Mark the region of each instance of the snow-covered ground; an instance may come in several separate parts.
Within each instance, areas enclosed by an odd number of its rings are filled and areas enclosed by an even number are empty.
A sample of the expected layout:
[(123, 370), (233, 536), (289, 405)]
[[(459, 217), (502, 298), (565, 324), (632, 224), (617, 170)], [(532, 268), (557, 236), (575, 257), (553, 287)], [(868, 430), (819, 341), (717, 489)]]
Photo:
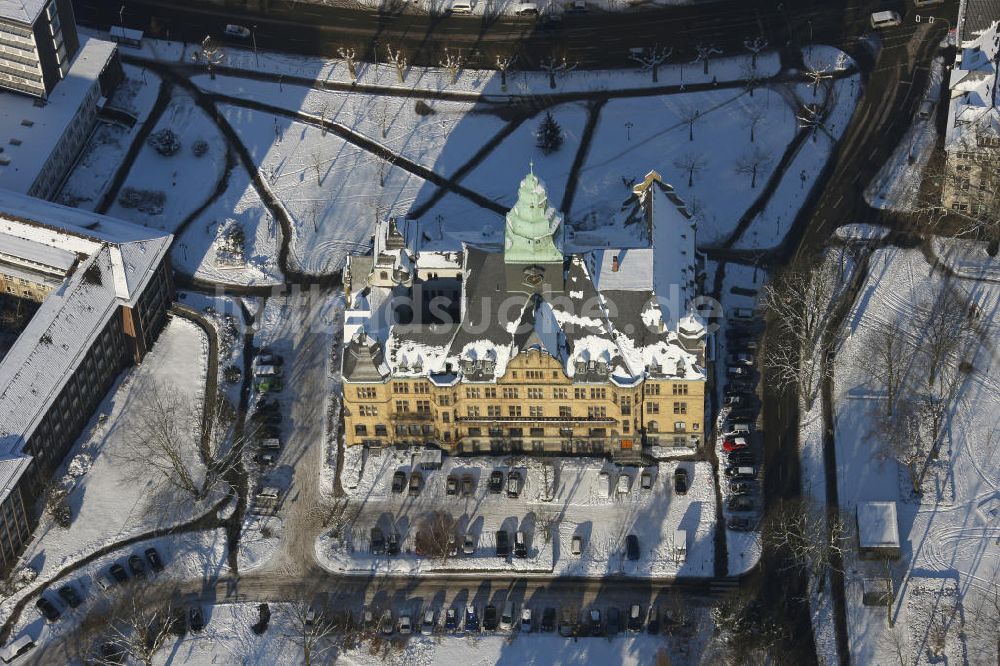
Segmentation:
[[(316, 542), (317, 559), (330, 571), (357, 573), (377, 572), (510, 571), (579, 575), (678, 576), (709, 577), (713, 575), (715, 515), (715, 494), (711, 468), (704, 462), (663, 462), (655, 467), (642, 468), (652, 473), (652, 489), (640, 490), (640, 469), (577, 458), (534, 459), (446, 458), (442, 469), (423, 472), (425, 485), (418, 497), (391, 493), (391, 481), (394, 471), (411, 471), (410, 453), (391, 451), (360, 458), (357, 451), (349, 451), (345, 461), (345, 485), (349, 500), (344, 524)], [(473, 535), (477, 552), (444, 560), (414, 555), (414, 540), (423, 515), (445, 507), (456, 520), (458, 532)], [(495, 557), (495, 531), (525, 531), (528, 550), (527, 559)], [(518, 499), (487, 491), (488, 478), (494, 469), (520, 471), (523, 485)], [(370, 529), (377, 526), (387, 535), (395, 531), (401, 535), (402, 554), (394, 557), (369, 554)], [(448, 498), (444, 490), (449, 474), (474, 476), (475, 490), (473, 496)], [(607, 496), (600, 473), (607, 472), (610, 484), (617, 484), (620, 472), (630, 477), (632, 489), (628, 494)], [(673, 474), (678, 465), (688, 469), (690, 489), (684, 497), (673, 493)], [(634, 563), (625, 558), (624, 545), (627, 534), (639, 536), (640, 560)], [(687, 562), (676, 560), (675, 530), (686, 530)], [(555, 496), (551, 501), (545, 500), (546, 472), (554, 480)], [(572, 536), (583, 537), (583, 555), (571, 555)]]
[[(995, 584), (1000, 565), (1000, 465), (996, 453), (1000, 390), (995, 342), (998, 334), (1000, 291), (995, 283), (947, 278), (931, 270), (920, 251), (887, 248), (876, 251), (871, 260), (868, 281), (847, 321), (834, 375), (835, 429), (839, 495), (845, 523), (852, 524), (859, 501), (896, 501), (902, 557), (890, 566), (896, 594), (891, 610), (897, 627), (889, 631), (885, 608), (861, 605), (861, 583), (866, 578), (885, 578), (882, 562), (857, 560), (853, 541), (845, 564), (851, 653), (855, 663), (886, 663), (898, 661), (896, 648), (899, 644), (908, 663), (934, 661), (929, 652), (936, 636), (944, 637), (943, 656), (975, 664), (985, 651), (995, 656), (995, 638), (972, 625), (973, 610), (984, 591)], [(917, 322), (927, 313), (927, 300), (947, 289), (945, 300), (967, 298), (979, 311), (966, 322), (964, 342), (943, 373), (959, 383), (948, 409), (939, 458), (929, 464), (920, 498), (911, 494), (910, 473), (888, 454), (876, 429), (885, 396), (883, 385), (868, 374), (873, 352), (871, 333), (882, 322)], [(922, 353), (907, 354), (906, 383), (919, 393), (928, 366)], [(922, 334), (906, 340), (919, 348), (925, 341)], [(965, 373), (955, 370), (958, 360), (969, 364)]]

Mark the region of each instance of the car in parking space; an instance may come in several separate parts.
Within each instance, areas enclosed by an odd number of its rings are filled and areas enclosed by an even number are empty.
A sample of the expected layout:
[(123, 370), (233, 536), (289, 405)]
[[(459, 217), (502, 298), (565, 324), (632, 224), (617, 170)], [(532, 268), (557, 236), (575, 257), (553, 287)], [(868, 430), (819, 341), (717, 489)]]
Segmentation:
[(453, 475), (448, 475), (446, 483), (446, 495), (454, 496), (458, 494), (459, 484), (459, 479)]
[(93, 575), (93, 579), (96, 585), (104, 591), (108, 591), (112, 589), (115, 583), (115, 581), (111, 579), (106, 575), (99, 571)]
[(685, 495), (688, 490), (688, 472), (686, 468), (678, 466), (674, 471), (673, 480), (674, 490), (677, 495)]
[(524, 532), (520, 530), (515, 532), (513, 553), (515, 557), (523, 559), (527, 557), (528, 551), (526, 543), (526, 536)]
[(742, 307), (737, 307), (729, 311), (729, 319), (736, 322), (747, 322), (755, 320), (756, 314), (752, 308)]
[(618, 478), (616, 488), (617, 495), (626, 495), (630, 492), (632, 480), (630, 475), (625, 473), (621, 473)]
[(264, 441), (271, 440), (279, 441), (277, 448), (280, 448), (280, 438), (281, 434), (279, 428), (273, 425), (266, 425), (261, 425), (256, 434), (262, 441), (261, 443), (264, 447)]
[(483, 629), (487, 631), (495, 631), (498, 627), (499, 621), (497, 607), (491, 604), (485, 607), (483, 617)]
[(137, 554), (133, 554), (129, 556), (127, 561), (130, 571), (135, 578), (146, 578), (146, 568), (142, 559)]
[(596, 608), (589, 609), (588, 618), (588, 627), (590, 635), (595, 636), (600, 636), (602, 632), (601, 614), (600, 610)]
[(753, 520), (749, 517), (734, 516), (728, 519), (727, 525), (729, 529), (736, 531), (751, 531), (753, 528)]
[(752, 493), (754, 486), (752, 481), (731, 481), (728, 488), (733, 495), (746, 495)]
[(465, 631), (470, 632), (479, 632), (479, 619), (474, 606), (470, 604), (466, 606), (464, 621)]
[(727, 376), (731, 378), (746, 378), (752, 375), (752, 371), (750, 368), (743, 366), (729, 366), (727, 369)]
[(418, 496), (420, 493), (423, 486), (423, 477), (420, 471), (412, 471), (410, 474), (408, 488), (408, 494), (411, 496)]
[(269, 452), (260, 452), (254, 456), (254, 460), (261, 466), (272, 466), (276, 464), (277, 458), (276, 454)]
[(392, 635), (394, 631), (393, 615), (391, 609), (386, 609), (381, 616), (379, 627), (381, 633), (386, 636)]
[(658, 634), (660, 629), (660, 609), (654, 606), (650, 608), (649, 617), (647, 624), (647, 632), (653, 635)]
[(755, 389), (755, 383), (751, 380), (731, 380), (725, 387), (725, 392), (728, 393), (734, 392), (753, 393)]
[(427, 609), (424, 613), (420, 631), (422, 635), (428, 636), (432, 635), (435, 627), (435, 612), (431, 609)]
[(203, 612), (199, 605), (195, 604), (190, 607), (188, 614), (190, 631), (198, 632), (205, 628), (205, 620)]
[(640, 556), (640, 550), (637, 536), (633, 534), (629, 534), (626, 538), (626, 552), (627, 558), (631, 561), (637, 561)]
[(573, 619), (572, 612), (567, 607), (562, 610), (558, 627), (558, 632), (560, 636), (569, 637), (573, 635), (575, 631), (575, 623)]
[(509, 533), (504, 529), (496, 531), (496, 555), (499, 557), (505, 557), (510, 553), (509, 537)]
[(55, 622), (60, 618), (61, 614), (59, 610), (49, 599), (44, 596), (40, 596), (35, 605), (44, 618), (49, 622)]
[(280, 411), (280, 403), (276, 400), (270, 400), (266, 398), (261, 398), (257, 403), (254, 409), (254, 413), (270, 413)]
[(164, 564), (157, 550), (153, 547), (149, 547), (144, 552), (146, 558), (153, 572), (162, 572), (164, 569)]
[(72, 585), (68, 584), (60, 588), (57, 593), (60, 598), (71, 608), (77, 608), (82, 603), (82, 599)]
[(601, 471), (598, 476), (598, 487), (600, 496), (610, 498), (612, 495), (612, 489), (610, 475), (607, 471)]
[(256, 391), (261, 394), (274, 393), (280, 393), (283, 389), (283, 383), (280, 377), (265, 377), (257, 380), (254, 385)]
[(582, 535), (576, 534), (572, 536), (571, 545), (571, 554), (578, 556), (582, 555), (583, 543), (583, 539)]
[(749, 435), (753, 427), (753, 423), (749, 420), (733, 418), (728, 418), (726, 424), (726, 430), (725, 434), (726, 438), (741, 437), (745, 437)]
[(494, 470), (490, 475), (488, 483), (488, 489), (490, 493), (500, 493), (503, 488), (504, 476), (502, 471), (498, 470)]
[(653, 473), (647, 470), (643, 470), (640, 475), (640, 488), (643, 490), (651, 490), (653, 486)]
[(605, 626), (607, 635), (613, 636), (620, 632), (621, 628), (620, 625), (621, 623), (620, 612), (617, 607), (609, 607), (606, 612), (606, 621)]
[(124, 566), (119, 563), (113, 563), (109, 569), (109, 574), (117, 583), (122, 584), (126, 583), (129, 579), (128, 574)]
[(401, 548), (401, 536), (396, 532), (391, 532), (388, 536), (386, 542), (386, 550), (389, 556), (399, 555)]
[(255, 361), (257, 365), (270, 365), (279, 367), (283, 365), (285, 359), (280, 355), (272, 352), (266, 351), (258, 354)]
[(474, 553), (476, 549), (476, 542), (473, 533), (466, 533), (463, 544), (462, 550), (465, 555), (470, 555)]
[(554, 631), (556, 623), (556, 609), (552, 607), (546, 607), (543, 611), (540, 626), (541, 632), (548, 633)]
[(227, 36), (241, 38), (245, 39), (251, 37), (251, 31), (244, 26), (232, 24), (227, 24), (225, 27), (224, 32)]
[(728, 415), (728, 419), (732, 421), (742, 421), (751, 422), (756, 419), (758, 411), (755, 407), (739, 407), (731, 409)]
[(724, 470), (725, 476), (735, 479), (752, 479), (756, 478), (757, 472), (755, 467), (747, 465), (729, 465)]
[(397, 470), (393, 475), (391, 489), (393, 493), (398, 494), (402, 493), (406, 485), (406, 473), (401, 470)]
[(744, 437), (733, 437), (725, 436), (723, 443), (723, 449), (728, 452), (736, 451), (748, 448), (749, 445), (747, 441)]
[(517, 498), (520, 492), (521, 478), (520, 472), (516, 470), (513, 470), (508, 473), (507, 478), (506, 493), (509, 498)]
[(724, 405), (731, 408), (737, 408), (745, 406), (749, 404), (749, 400), (747, 394), (743, 393), (727, 394), (724, 399)]
[(372, 527), (370, 531), (370, 546), (369, 550), (372, 555), (381, 555), (385, 554), (386, 548), (385, 539), (382, 530), (377, 527)]
[(501, 613), (500, 614), (500, 623), (499, 627), (501, 631), (509, 631), (513, 629), (515, 618), (515, 610), (513, 602), (507, 601), (504, 605)]
[(753, 355), (745, 352), (729, 353), (726, 359), (728, 365), (733, 366), (754, 366), (754, 359)]
[(753, 465), (756, 461), (755, 457), (752, 451), (748, 449), (741, 449), (743, 450), (734, 451), (727, 454), (727, 463), (729, 466), (740, 465)]
[(736, 495), (729, 498), (727, 502), (727, 507), (731, 510), (741, 512), (753, 511), (755, 505), (753, 499), (745, 495)]
[(408, 635), (412, 633), (412, 626), (410, 618), (408, 615), (404, 615), (399, 618), (398, 630), (401, 635)]
[(627, 629), (631, 632), (637, 632), (641, 630), (643, 617), (642, 612), (642, 607), (638, 604), (631, 604), (627, 621)]
[(457, 629), (458, 625), (458, 617), (456, 609), (450, 606), (446, 611), (445, 620), (445, 629), (449, 631), (453, 631)]
[(462, 496), (470, 496), (474, 493), (475, 485), (474, 478), (472, 474), (464, 474), (462, 477)]
[(523, 608), (521, 612), (520, 625), (520, 631), (524, 633), (531, 633), (533, 630), (533, 617), (532, 610), (528, 608)]

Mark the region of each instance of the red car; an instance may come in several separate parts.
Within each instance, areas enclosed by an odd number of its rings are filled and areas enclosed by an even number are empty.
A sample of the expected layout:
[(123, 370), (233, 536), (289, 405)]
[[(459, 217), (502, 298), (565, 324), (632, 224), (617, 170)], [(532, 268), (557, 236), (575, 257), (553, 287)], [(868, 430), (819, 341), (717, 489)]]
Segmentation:
[(724, 440), (723, 447), (725, 451), (730, 452), (745, 449), (749, 446), (745, 438), (741, 437), (726, 437)]

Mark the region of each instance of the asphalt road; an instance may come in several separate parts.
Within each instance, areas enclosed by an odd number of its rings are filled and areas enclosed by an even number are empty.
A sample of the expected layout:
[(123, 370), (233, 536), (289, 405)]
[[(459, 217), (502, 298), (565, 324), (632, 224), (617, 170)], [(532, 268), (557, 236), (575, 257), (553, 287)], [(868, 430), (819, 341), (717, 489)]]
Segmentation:
[[(336, 56), (338, 47), (353, 46), (365, 60), (386, 60), (386, 46), (403, 47), (413, 65), (437, 65), (445, 47), (467, 54), (469, 67), (493, 67), (495, 53), (518, 54), (517, 68), (537, 68), (539, 62), (554, 55), (579, 63), (580, 68), (636, 65), (629, 60), (628, 49), (658, 45), (674, 48), (673, 62), (691, 62), (697, 44), (711, 44), (730, 54), (744, 51), (743, 40), (763, 34), (773, 46), (811, 41), (842, 45), (868, 29), (868, 14), (883, 4), (873, 0), (798, 0), (732, 0), (662, 8), (642, 8), (612, 13), (595, 11), (567, 15), (558, 30), (545, 30), (532, 18), (506, 17), (491, 22), (479, 16), (431, 17), (425, 14), (381, 15), (377, 12), (307, 3), (273, 2), (265, 14), (230, 6), (225, 7), (201, 0), (127, 0), (123, 5), (99, 0), (77, 0), (74, 4), (79, 23), (98, 28), (121, 24), (146, 31), (149, 35), (190, 42), (202, 40), (207, 33), (234, 44), (313, 55)], [(229, 22), (253, 28), (253, 39), (227, 38), (222, 31)]]

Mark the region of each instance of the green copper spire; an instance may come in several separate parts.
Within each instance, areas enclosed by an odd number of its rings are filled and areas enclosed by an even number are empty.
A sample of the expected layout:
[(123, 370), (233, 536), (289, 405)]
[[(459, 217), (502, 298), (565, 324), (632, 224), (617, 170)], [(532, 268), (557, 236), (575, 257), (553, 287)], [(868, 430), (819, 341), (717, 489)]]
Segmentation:
[(505, 263), (538, 263), (562, 262), (563, 254), (557, 237), (561, 231), (562, 218), (549, 204), (544, 186), (533, 173), (533, 162), (529, 168), (529, 173), (522, 181), (519, 188), (518, 199), (514, 206), (506, 215), (505, 238)]

